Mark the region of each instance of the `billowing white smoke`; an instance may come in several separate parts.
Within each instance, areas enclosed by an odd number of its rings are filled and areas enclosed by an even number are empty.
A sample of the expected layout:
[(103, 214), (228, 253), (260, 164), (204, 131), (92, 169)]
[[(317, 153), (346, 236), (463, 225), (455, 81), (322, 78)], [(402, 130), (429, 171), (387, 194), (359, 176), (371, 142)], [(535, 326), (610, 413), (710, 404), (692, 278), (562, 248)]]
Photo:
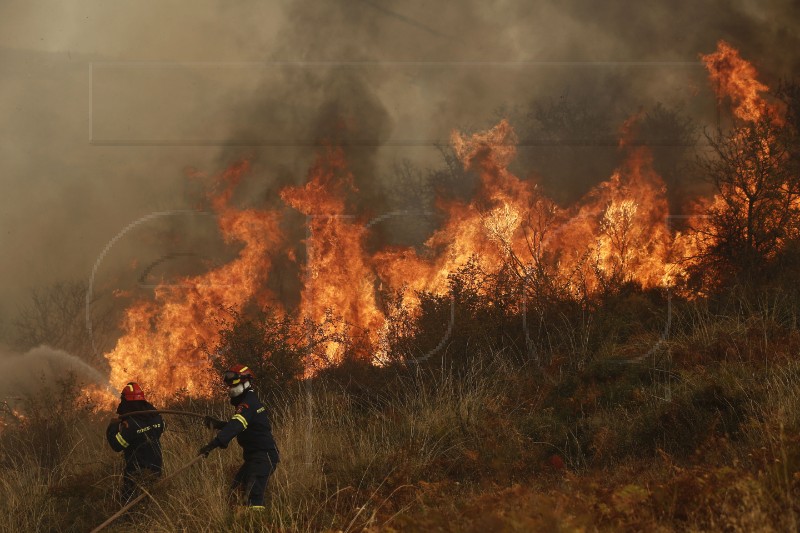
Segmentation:
[(104, 387), (108, 386), (106, 377), (77, 357), (61, 350), (42, 345), (21, 354), (7, 351), (0, 351), (0, 401), (13, 401), (36, 393), (37, 389), (57, 385), (59, 381), (74, 378), (79, 385), (97, 384)]

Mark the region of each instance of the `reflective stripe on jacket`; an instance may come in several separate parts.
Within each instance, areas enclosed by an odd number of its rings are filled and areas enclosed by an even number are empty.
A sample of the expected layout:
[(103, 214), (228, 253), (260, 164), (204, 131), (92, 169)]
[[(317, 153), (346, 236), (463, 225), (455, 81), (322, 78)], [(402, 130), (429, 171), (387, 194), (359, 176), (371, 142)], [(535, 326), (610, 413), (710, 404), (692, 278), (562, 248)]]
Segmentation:
[(268, 459), (273, 464), (277, 464), (279, 460), (279, 453), (272, 432), (271, 423), (265, 407), (252, 389), (248, 389), (245, 393), (230, 402), (236, 407), (235, 413), (228, 422), (219, 432), (216, 438), (221, 447), (225, 448), (235, 436), (242, 449), (245, 461), (254, 460), (260, 458)]

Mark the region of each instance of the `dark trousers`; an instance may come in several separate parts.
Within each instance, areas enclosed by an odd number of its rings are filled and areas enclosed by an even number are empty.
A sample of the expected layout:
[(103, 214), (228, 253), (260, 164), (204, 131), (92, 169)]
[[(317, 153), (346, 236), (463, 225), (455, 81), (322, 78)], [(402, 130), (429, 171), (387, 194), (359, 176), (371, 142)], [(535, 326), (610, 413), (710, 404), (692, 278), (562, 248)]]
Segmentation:
[(238, 493), (243, 493), (249, 507), (263, 507), (264, 505), (266, 487), (269, 479), (275, 469), (275, 465), (268, 459), (258, 459), (245, 462), (235, 475), (231, 489), (231, 494), (234, 498)]
[(157, 479), (161, 476), (161, 470), (156, 470), (147, 468), (135, 469), (126, 469), (123, 474), (121, 493), (121, 500), (123, 504), (126, 504), (139, 494), (141, 487), (147, 487), (155, 483)]

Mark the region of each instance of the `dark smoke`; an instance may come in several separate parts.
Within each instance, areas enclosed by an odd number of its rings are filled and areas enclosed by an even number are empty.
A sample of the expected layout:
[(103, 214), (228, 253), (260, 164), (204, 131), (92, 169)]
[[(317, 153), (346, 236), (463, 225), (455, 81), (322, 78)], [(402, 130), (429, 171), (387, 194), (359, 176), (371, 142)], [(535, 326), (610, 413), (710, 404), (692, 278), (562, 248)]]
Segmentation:
[[(149, 213), (202, 206), (207, 177), (186, 178), (187, 166), (210, 176), (244, 156), (253, 160), (252, 177), (235, 199), (242, 205), (279, 205), (277, 194), (282, 186), (301, 183), (319, 145), (330, 141), (344, 144), (360, 193), (352, 199), (354, 211), (373, 216), (419, 203), (430, 209), (430, 190), (469, 192), (471, 176), (447, 166), (442, 154), (453, 128), (472, 130), (490, 126), (500, 114), (510, 116), (523, 141), (515, 172), (542, 182), (559, 201), (568, 202), (610, 173), (619, 158), (613, 139), (622, 120), (641, 110), (654, 116), (659, 102), (679, 121), (688, 116), (697, 127), (713, 124), (718, 110), (697, 54), (710, 52), (724, 38), (757, 66), (767, 84), (798, 70), (800, 35), (794, 1), (628, 2), (552, 1), (440, 2), (369, 0), (294, 1), (285, 3), (202, 1), (191, 6), (129, 3), (112, 9), (99, 0), (72, 7), (52, 0), (44, 3), (4, 2), (0, 7), (0, 99), (3, 103), (0, 151), (0, 248), (3, 252), (1, 317), (7, 326), (30, 289), (64, 279), (86, 279), (106, 244), (127, 225)], [(120, 288), (142, 291), (140, 277), (145, 268), (152, 280), (205, 269), (224, 258), (211, 219), (176, 215), (137, 227), (117, 243), (98, 270), (98, 294)], [(423, 240), (425, 227), (410, 238), (402, 233), (412, 224), (399, 218), (374, 226), (380, 240)], [(579, 122), (572, 115), (560, 126), (547, 126), (541, 119), (563, 102), (598, 122)], [(401, 178), (420, 183), (433, 174), (434, 181), (414, 191)], [(161, 258), (176, 251), (183, 263), (170, 266)], [(679, 155), (665, 148), (662, 163)]]

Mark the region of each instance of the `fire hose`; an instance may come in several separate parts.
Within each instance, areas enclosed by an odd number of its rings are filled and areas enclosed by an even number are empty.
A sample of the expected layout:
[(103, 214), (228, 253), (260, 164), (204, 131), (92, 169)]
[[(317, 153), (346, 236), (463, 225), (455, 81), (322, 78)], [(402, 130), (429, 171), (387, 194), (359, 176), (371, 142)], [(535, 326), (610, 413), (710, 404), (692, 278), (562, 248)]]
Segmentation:
[[(91, 531), (91, 533), (99, 532), (124, 514), (131, 508), (150, 494), (144, 492), (125, 505), (116, 513)], [(137, 415), (154, 414), (154, 413), (190, 416), (198, 418), (205, 418), (206, 415), (191, 412), (172, 410), (146, 410), (144, 411), (136, 411), (122, 414), (119, 418), (120, 420), (124, 418)], [(165, 483), (177, 475), (200, 461), (205, 456), (199, 455), (189, 462), (183, 465), (175, 471), (161, 479), (152, 486), (151, 490)]]
[(136, 411), (125, 413), (119, 416), (120, 419), (132, 416), (140, 415), (155, 414), (153, 413), (162, 414), (169, 414), (189, 416), (200, 418), (205, 418), (206, 415), (191, 412), (172, 410), (144, 410), (142, 411)]

